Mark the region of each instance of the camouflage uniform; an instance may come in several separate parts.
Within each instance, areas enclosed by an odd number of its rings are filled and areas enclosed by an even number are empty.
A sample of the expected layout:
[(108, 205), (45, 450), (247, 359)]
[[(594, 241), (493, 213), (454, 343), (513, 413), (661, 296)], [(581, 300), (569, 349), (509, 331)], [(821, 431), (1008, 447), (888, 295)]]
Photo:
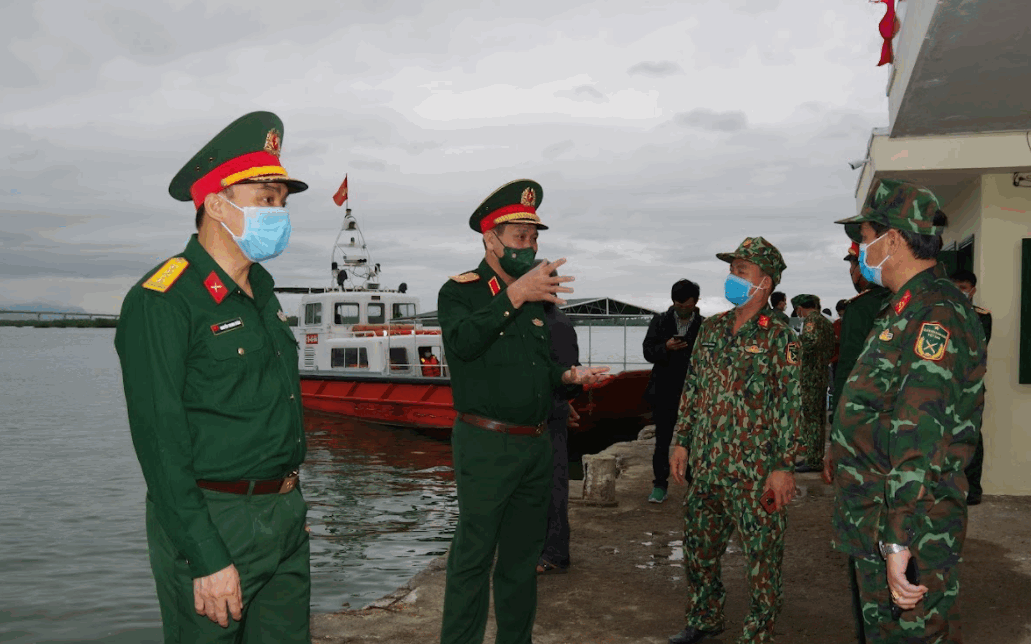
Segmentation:
[[(686, 625), (705, 631), (723, 631), (725, 593), (720, 578), (720, 559), (735, 528), (741, 537), (751, 591), (750, 608), (739, 643), (772, 642), (774, 621), (782, 600), (781, 564), (784, 550), (785, 511), (768, 513), (758, 504), (766, 479), (775, 470), (793, 472), (795, 459), (800, 450), (799, 359), (801, 348), (787, 325), (774, 317), (768, 306), (733, 334), (734, 310), (707, 318), (700, 329), (682, 397), (676, 433), (677, 444), (688, 449), (693, 480), (685, 501), (684, 561), (688, 587)], [(730, 263), (735, 257), (754, 262), (777, 283), (785, 266), (778, 250), (760, 237), (746, 239), (734, 254), (722, 253), (717, 256)]]
[[(835, 417), (831, 440), (835, 474), (834, 547), (854, 557), (867, 642), (886, 643), (920, 641), (961, 643), (956, 600), (959, 590), (958, 567), (966, 528), (966, 480), (962, 470), (970, 460), (979, 436), (984, 398), (983, 378), (986, 364), (984, 336), (972, 306), (948, 278), (941, 264), (915, 275), (894, 294), (878, 316), (862, 352), (845, 385)], [(938, 203), (928, 190), (906, 183), (882, 180), (859, 216), (838, 223), (853, 224), (870, 220), (926, 235), (941, 234), (932, 222)], [(878, 542), (907, 546), (918, 565), (919, 581), (930, 589), (914, 610), (904, 612), (898, 623), (890, 618), (885, 564), (878, 553)]]
[(833, 324), (820, 313), (818, 297), (809, 295), (799, 295), (792, 299), (792, 305), (797, 306), (815, 307), (817, 309), (804, 318), (800, 336), (802, 365), (800, 378), (802, 395), (802, 441), (805, 448), (806, 465), (818, 469), (822, 468), (825, 438), (826, 412), (829, 372), (828, 366), (834, 353), (835, 339)]

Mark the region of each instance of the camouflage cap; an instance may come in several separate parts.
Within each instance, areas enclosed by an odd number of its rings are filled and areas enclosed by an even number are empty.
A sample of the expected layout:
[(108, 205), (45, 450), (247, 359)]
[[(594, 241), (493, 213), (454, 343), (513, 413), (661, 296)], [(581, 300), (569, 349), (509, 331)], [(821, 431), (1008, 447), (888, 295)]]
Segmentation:
[(790, 299), (790, 301), (793, 307), (815, 308), (820, 309), (820, 301), (817, 296), (809, 294), (800, 294)]
[(774, 286), (780, 282), (782, 272), (786, 269), (786, 265), (779, 250), (765, 239), (761, 236), (746, 238), (733, 253), (717, 253), (717, 258), (729, 263), (736, 259), (741, 259), (754, 263), (773, 280)]
[(912, 183), (897, 180), (879, 179), (867, 199), (859, 215), (834, 222), (846, 225), (846, 232), (853, 241), (861, 242), (859, 227), (862, 222), (873, 222), (922, 235), (939, 235), (944, 231), (944, 226), (934, 226), (933, 221), (936, 213), (940, 208), (938, 200), (929, 189)]

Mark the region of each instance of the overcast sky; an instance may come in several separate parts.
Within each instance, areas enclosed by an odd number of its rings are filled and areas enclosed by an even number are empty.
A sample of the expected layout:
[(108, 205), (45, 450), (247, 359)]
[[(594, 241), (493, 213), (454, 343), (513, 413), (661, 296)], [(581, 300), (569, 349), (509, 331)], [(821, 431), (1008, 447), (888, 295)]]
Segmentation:
[[(713, 254), (734, 249), (745, 236), (763, 235), (781, 250), (788, 266), (780, 290), (821, 295), (825, 308), (854, 293), (843, 260), (849, 242), (835, 219), (853, 215), (857, 174), (847, 162), (864, 156), (871, 128), (887, 125), (886, 84), (890, 66), (877, 67), (881, 42), (876, 29), (885, 7), (860, 0), (576, 1), (467, 2), (367, 0), (359, 3), (167, 0), (154, 3), (47, 0), (4, 3), (5, 47), (0, 66), (0, 305), (37, 300), (82, 307), (91, 312), (117, 312), (126, 290), (148, 270), (182, 249), (193, 230), (192, 204), (174, 201), (166, 191), (173, 175), (208, 139), (237, 117), (254, 110), (274, 110), (285, 122), (281, 162), (312, 188), (290, 199), (293, 233), (288, 251), (266, 264), (281, 286), (328, 286), (331, 248), (345, 213), (330, 198), (348, 172), (351, 200), (386, 289), (405, 281), (427, 311), (436, 308), (436, 292), (447, 276), (475, 268), (483, 246), (466, 220), (493, 189), (516, 178), (533, 178), (543, 185), (541, 257), (569, 259), (563, 273), (576, 276), (574, 297), (609, 296), (658, 310), (669, 305), (669, 286), (682, 276), (701, 283), (703, 314), (730, 308), (722, 295), (727, 266)], [(292, 313), (297, 300), (282, 298)]]

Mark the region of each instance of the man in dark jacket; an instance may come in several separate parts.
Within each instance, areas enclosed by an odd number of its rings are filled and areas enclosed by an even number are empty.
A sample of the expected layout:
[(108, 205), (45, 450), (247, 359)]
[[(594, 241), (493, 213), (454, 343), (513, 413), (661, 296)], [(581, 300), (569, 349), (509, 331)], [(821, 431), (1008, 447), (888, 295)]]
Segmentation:
[(694, 342), (703, 319), (698, 310), (699, 285), (683, 278), (674, 284), (671, 291), (673, 304), (667, 311), (654, 317), (643, 342), (643, 351), (645, 359), (654, 364), (648, 388), (645, 395), (652, 407), (656, 438), (653, 460), (654, 486), (648, 500), (654, 503), (662, 503), (667, 495), (669, 468), (669, 449), (678, 413), (679, 404)]

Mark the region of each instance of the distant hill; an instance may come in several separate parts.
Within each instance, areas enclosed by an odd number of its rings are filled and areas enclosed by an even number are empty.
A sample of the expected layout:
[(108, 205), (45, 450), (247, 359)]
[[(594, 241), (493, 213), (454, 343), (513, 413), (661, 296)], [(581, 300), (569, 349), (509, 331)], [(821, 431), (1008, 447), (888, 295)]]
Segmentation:
[(28, 303), (10, 304), (0, 303), (0, 310), (24, 311), (29, 312), (50, 311), (73, 312), (86, 312), (83, 308), (66, 304), (41, 301), (37, 301)]

